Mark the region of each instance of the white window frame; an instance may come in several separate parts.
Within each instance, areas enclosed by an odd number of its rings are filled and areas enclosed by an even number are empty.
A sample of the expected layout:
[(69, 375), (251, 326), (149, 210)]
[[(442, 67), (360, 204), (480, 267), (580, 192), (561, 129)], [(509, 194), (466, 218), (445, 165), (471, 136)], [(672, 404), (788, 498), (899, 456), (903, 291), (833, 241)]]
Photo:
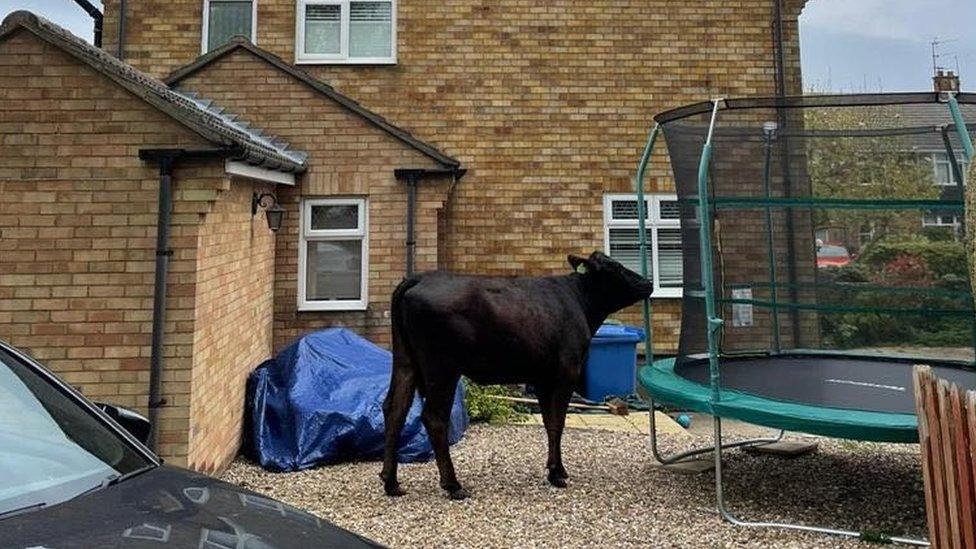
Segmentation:
[[(953, 221), (952, 223), (944, 223), (941, 218), (945, 216), (938, 214), (929, 214), (923, 213), (922, 222), (922, 227), (944, 227), (955, 228), (961, 226), (960, 216), (954, 214), (952, 215)], [(935, 217), (935, 222), (931, 222), (925, 218), (931, 215)]]
[[(203, 8), (201, 46), (201, 54), (208, 54), (209, 30), (210, 26), (209, 19), (211, 0), (203, 0)], [(251, 0), (252, 4), (252, 11), (251, 32), (250, 41), (256, 45), (257, 43), (257, 12), (258, 0)]]
[[(933, 151), (929, 154), (933, 165), (934, 177), (936, 184), (941, 187), (954, 187), (958, 184), (955, 180), (955, 176), (947, 151)], [(966, 163), (965, 158), (957, 156), (957, 161), (959, 165), (961, 173), (963, 179), (962, 183), (965, 187), (967, 183), (966, 179), (969, 165)], [(950, 182), (940, 181), (938, 169), (939, 165), (944, 165), (949, 175)]]
[[(397, 64), (397, 0), (388, 0), (391, 5), (391, 57), (349, 57), (350, 0), (297, 0), (296, 13), (296, 27), (295, 60), (296, 64), (355, 64), (370, 65)], [(309, 5), (340, 5), (340, 54), (313, 54), (305, 53), (305, 18), (306, 10)]]
[[(339, 198), (306, 198), (301, 201), (301, 209), (299, 233), (298, 290), (298, 311), (365, 311), (368, 305), (369, 253), (369, 217), (368, 199), (364, 197), (341, 197)], [(308, 241), (348, 240), (353, 238), (361, 238), (362, 244), (360, 300), (310, 300), (306, 299)], [(354, 205), (358, 207), (358, 226), (352, 229), (311, 230), (311, 214), (313, 206), (329, 206)]]
[[(683, 291), (682, 287), (660, 287), (660, 276), (658, 242), (658, 229), (662, 228), (675, 229), (680, 229), (680, 219), (662, 219), (660, 213), (660, 202), (677, 201), (677, 195), (665, 193), (645, 193), (644, 197), (648, 207), (645, 212), (645, 224), (649, 241), (650, 262), (652, 270), (652, 280), (654, 288), (651, 298), (681, 298)], [(604, 217), (604, 249), (609, 256), (610, 250), (610, 229), (625, 228), (634, 229), (639, 228), (639, 220), (635, 218), (626, 220), (614, 219), (612, 215), (612, 203), (616, 200), (625, 200), (637, 202), (637, 194), (605, 194), (603, 203)]]

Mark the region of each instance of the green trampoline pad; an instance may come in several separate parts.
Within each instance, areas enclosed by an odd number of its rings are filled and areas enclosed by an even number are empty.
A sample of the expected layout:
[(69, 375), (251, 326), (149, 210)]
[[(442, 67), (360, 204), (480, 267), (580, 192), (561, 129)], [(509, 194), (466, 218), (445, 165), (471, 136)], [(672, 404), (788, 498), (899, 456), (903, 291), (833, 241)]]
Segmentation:
[[(712, 392), (708, 380), (708, 360), (704, 358), (684, 362), (676, 372), (675, 358), (662, 359), (640, 369), (638, 379), (643, 388), (657, 401), (690, 410), (772, 428), (863, 441), (911, 443), (918, 441), (917, 418), (911, 406), (913, 399), (910, 379), (912, 361), (887, 361), (840, 356), (771, 356), (745, 359), (722, 359), (722, 388), (717, 402), (712, 403)], [(946, 368), (964, 386), (972, 386), (976, 381), (976, 372), (970, 369)], [(878, 381), (871, 369), (883, 368), (892, 379)], [(874, 381), (861, 381), (866, 376)]]

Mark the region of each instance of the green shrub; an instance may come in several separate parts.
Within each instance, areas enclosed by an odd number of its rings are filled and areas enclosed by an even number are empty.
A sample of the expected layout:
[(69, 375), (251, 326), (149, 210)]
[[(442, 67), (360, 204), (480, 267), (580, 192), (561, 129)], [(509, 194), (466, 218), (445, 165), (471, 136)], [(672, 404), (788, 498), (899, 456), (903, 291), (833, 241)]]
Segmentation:
[(930, 271), (938, 278), (950, 275), (967, 276), (967, 260), (965, 247), (962, 243), (953, 241), (933, 241), (922, 238), (907, 239), (875, 242), (864, 250), (858, 261), (873, 269), (880, 269), (900, 256), (908, 255), (921, 257)]
[[(959, 243), (946, 241), (934, 242), (923, 239), (875, 242), (855, 262), (843, 267), (818, 270), (818, 280), (822, 285), (818, 292), (817, 302), (824, 306), (865, 308), (863, 312), (825, 312), (820, 315), (823, 344), (829, 348), (843, 349), (849, 348), (903, 346), (948, 347), (972, 345), (973, 320), (957, 314), (933, 314), (920, 311), (959, 311), (969, 307), (968, 298), (961, 302), (969, 291), (969, 281), (965, 274), (965, 250)], [(915, 308), (919, 313), (897, 312)]]
[(464, 378), (465, 389), (466, 393), (465, 403), (471, 422), (487, 422), (493, 424), (503, 424), (523, 422), (526, 418), (525, 408), (513, 402), (490, 397), (495, 396), (519, 396), (519, 392), (506, 386), (494, 385), (478, 385)]

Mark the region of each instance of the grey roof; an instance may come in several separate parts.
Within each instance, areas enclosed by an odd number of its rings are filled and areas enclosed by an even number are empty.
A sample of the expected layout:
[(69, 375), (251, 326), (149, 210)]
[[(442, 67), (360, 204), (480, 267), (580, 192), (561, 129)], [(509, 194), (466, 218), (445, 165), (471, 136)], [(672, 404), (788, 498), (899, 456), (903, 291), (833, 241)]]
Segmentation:
[(212, 144), (238, 152), (230, 158), (271, 169), (289, 172), (303, 172), (306, 168), (307, 153), (292, 150), (284, 143), (268, 136), (229, 115), (209, 101), (172, 90), (165, 84), (106, 53), (55, 24), (28, 11), (16, 11), (7, 16), (0, 27), (0, 41), (19, 29), (24, 29), (81, 61), (177, 121)]
[(393, 124), (384, 118), (306, 72), (275, 55), (259, 47), (242, 37), (236, 38), (176, 70), (163, 80), (168, 84), (175, 87), (183, 80), (214, 62), (235, 51), (241, 49), (249, 52), (329, 98), (374, 126), (432, 159), (445, 168), (460, 170), (460, 161), (445, 154), (433, 146), (415, 137), (405, 130)]
[[(941, 133), (937, 128), (948, 126), (950, 141), (956, 153), (961, 154), (961, 144), (948, 107), (946, 103), (915, 103), (890, 105), (877, 109), (877, 114), (887, 119), (885, 123), (879, 127), (919, 128), (932, 127), (932, 132), (903, 136), (904, 142), (914, 149), (922, 151), (944, 151), (945, 148)], [(972, 133), (976, 130), (976, 105), (960, 103), (959, 107), (968, 130)]]

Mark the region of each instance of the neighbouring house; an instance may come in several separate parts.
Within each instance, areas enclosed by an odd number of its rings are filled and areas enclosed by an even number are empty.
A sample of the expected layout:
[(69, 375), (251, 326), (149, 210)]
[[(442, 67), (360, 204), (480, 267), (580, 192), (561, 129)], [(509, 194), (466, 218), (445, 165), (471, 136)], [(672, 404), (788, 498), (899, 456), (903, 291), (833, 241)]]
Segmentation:
[[(942, 104), (889, 105), (876, 111), (879, 117), (893, 118), (900, 127), (929, 130), (897, 137), (899, 150), (911, 153), (931, 167), (931, 183), (937, 187), (937, 198), (947, 201), (959, 201), (963, 199), (969, 167), (947, 106)], [(842, 244), (855, 253), (879, 237), (875, 228), (868, 222), (858, 227), (847, 227), (842, 225), (818, 226), (816, 236), (823, 243)], [(919, 227), (946, 233), (947, 237), (959, 239), (963, 237), (963, 218), (957, 213), (936, 210), (923, 212), (919, 217)], [(935, 92), (961, 92), (959, 76), (950, 71), (938, 71), (933, 77), (933, 88)], [(970, 132), (976, 131), (976, 106), (966, 103), (958, 105)], [(916, 216), (917, 212), (905, 212), (905, 216)]]
[[(245, 377), (254, 367), (303, 333), (335, 325), (347, 326), (384, 345), (389, 343), (389, 294), (406, 272), (436, 269), (509, 275), (566, 273), (565, 254), (602, 249), (637, 270), (636, 211), (632, 177), (653, 113), (712, 96), (773, 95), (779, 58), (787, 92), (800, 90), (796, 24), (801, 0), (683, 3), (668, 0), (528, 3), (513, 0), (440, 2), (403, 0), (203, 0), (121, 2), (106, 0), (102, 51), (26, 11), (8, 15), (0, 31), (0, 322), (0, 337), (26, 349), (90, 396), (144, 410), (154, 382), (160, 391), (148, 410), (159, 417), (158, 450), (171, 461), (211, 472), (225, 466), (239, 449)], [(662, 147), (653, 158), (648, 212), (653, 239), (654, 325), (657, 349), (674, 351), (679, 326), (681, 259), (670, 172)], [(778, 53), (774, 38), (779, 8), (785, 47)], [(270, 231), (268, 211), (284, 212), (279, 231)], [(158, 227), (169, 226), (169, 243), (157, 251)], [(155, 284), (160, 265), (164, 266), (165, 284)], [(636, 308), (622, 317), (637, 322)]]

